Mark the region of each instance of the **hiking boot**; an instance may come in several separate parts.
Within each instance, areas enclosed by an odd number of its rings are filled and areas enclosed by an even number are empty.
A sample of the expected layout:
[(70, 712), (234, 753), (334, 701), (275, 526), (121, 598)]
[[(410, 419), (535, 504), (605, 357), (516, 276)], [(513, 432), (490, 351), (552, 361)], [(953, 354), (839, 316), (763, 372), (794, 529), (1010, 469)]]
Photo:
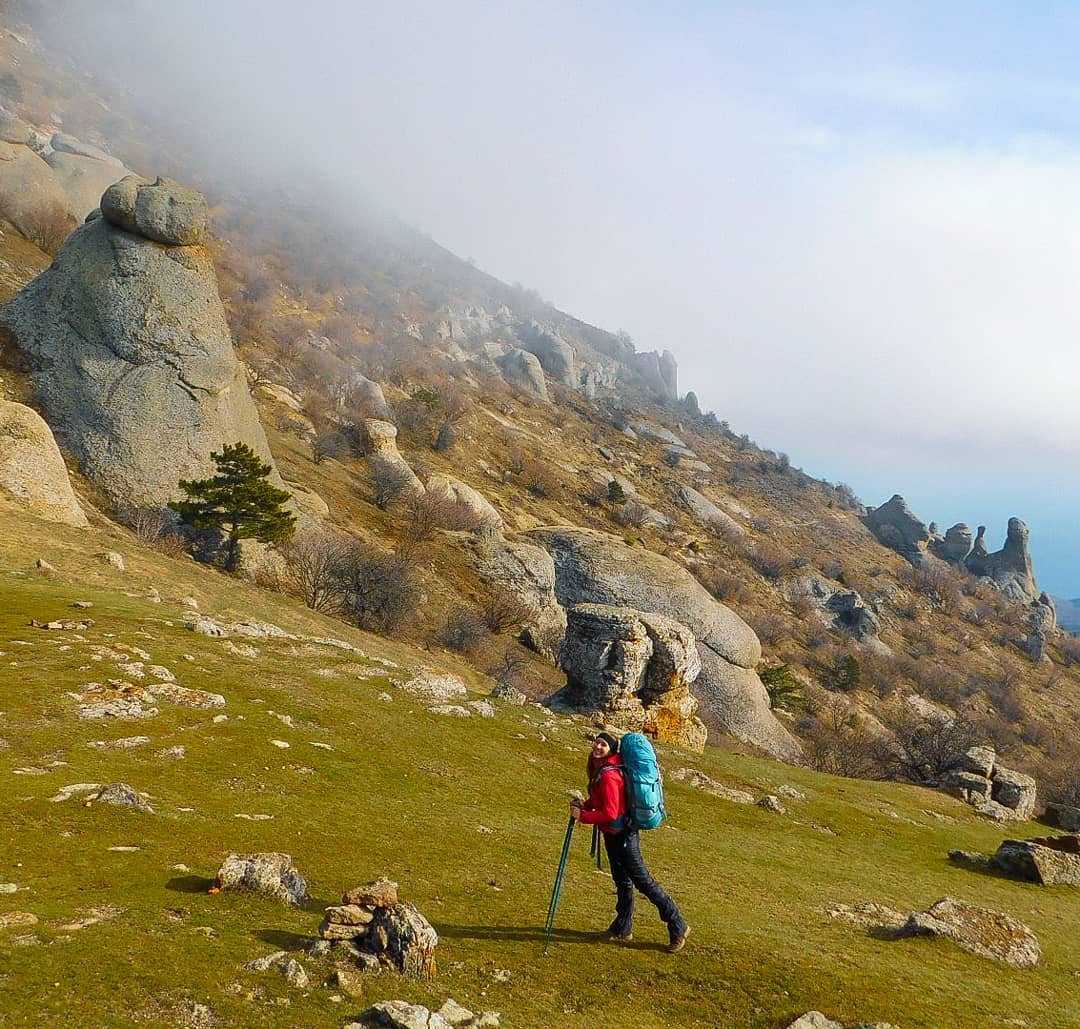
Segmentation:
[(680, 932), (672, 935), (667, 949), (669, 953), (676, 953), (680, 951), (684, 948), (687, 939), (691, 933), (691, 929), (689, 925), (685, 925)]
[(629, 931), (624, 933), (612, 932), (609, 931), (606, 935), (606, 937), (609, 941), (624, 942), (630, 942), (633, 938), (633, 932)]

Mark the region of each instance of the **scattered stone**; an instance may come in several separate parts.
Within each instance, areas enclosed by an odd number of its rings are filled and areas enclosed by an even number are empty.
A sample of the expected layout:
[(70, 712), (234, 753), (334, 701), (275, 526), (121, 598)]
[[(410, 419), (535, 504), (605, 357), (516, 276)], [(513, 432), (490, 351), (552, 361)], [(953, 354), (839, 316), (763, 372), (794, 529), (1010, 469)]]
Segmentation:
[(693, 787), (730, 802), (750, 805), (755, 803), (754, 795), (746, 791), (726, 786), (712, 779), (704, 773), (696, 769), (683, 767), (669, 773), (668, 778), (675, 782), (683, 782)]
[(158, 708), (148, 706), (154, 699), (145, 688), (120, 680), (109, 680), (106, 685), (93, 683), (84, 688), (85, 692), (77, 696), (82, 702), (79, 709), (79, 718), (83, 720), (98, 720), (110, 718), (147, 718), (157, 716)]
[(163, 749), (158, 752), (158, 757), (169, 759), (183, 759), (186, 755), (186, 750), (184, 746), (177, 746)]
[(150, 737), (140, 735), (136, 736), (119, 738), (111, 742), (101, 741), (93, 741), (87, 744), (88, 746), (101, 749), (129, 749), (147, 744), (151, 742)]
[(100, 802), (122, 807), (128, 807), (149, 814), (153, 814), (153, 809), (138, 792), (125, 783), (113, 783), (103, 788), (94, 799)]
[(463, 682), (455, 676), (448, 674), (441, 675), (430, 669), (420, 669), (407, 682), (391, 678), (390, 683), (397, 688), (431, 701), (446, 701), (467, 696), (467, 690)]
[(470, 711), (463, 706), (445, 704), (447, 705), (438, 705), (427, 708), (430, 713), (451, 717), (464, 718), (472, 717)]
[(1008, 875), (1027, 881), (1045, 885), (1061, 885), (1080, 886), (1080, 834), (1024, 840), (1005, 840), (988, 862), (992, 867)]
[(911, 912), (900, 935), (935, 935), (949, 939), (973, 953), (1023, 969), (1035, 969), (1041, 959), (1041, 950), (1037, 937), (1027, 926), (1010, 916), (974, 906), (947, 896), (936, 903), (927, 912)]
[(841, 1023), (830, 1019), (818, 1011), (810, 1011), (801, 1016), (789, 1025), (787, 1029), (898, 1029), (890, 1023), (877, 1022), (873, 1023)]
[(225, 698), (221, 695), (202, 690), (183, 687), (173, 682), (167, 682), (150, 685), (146, 688), (155, 699), (167, 701), (178, 706), (203, 710), (224, 707), (226, 703)]
[(0, 913), (0, 929), (23, 928), (38, 924), (38, 917), (31, 912), (12, 911)]
[(757, 806), (778, 814), (787, 814), (786, 809), (778, 797), (771, 795), (766, 795), (757, 801)]
[(269, 742), (274, 746), (280, 749), (290, 749), (290, 744), (286, 741), (275, 739), (271, 739)]
[(990, 866), (990, 860), (984, 854), (958, 849), (949, 850), (948, 856), (951, 862), (976, 870), (987, 870)]
[(88, 609), (94, 607), (93, 602), (85, 601), (74, 601), (71, 606), (75, 608), (82, 609)]
[[(329, 980), (331, 987), (336, 988), (351, 997), (360, 996), (363, 992), (363, 977), (361, 971), (356, 967), (344, 964), (337, 964)], [(317, 941), (317, 944), (322, 944), (329, 949), (329, 944), (324, 941)]]
[(125, 565), (123, 556), (119, 553), (114, 551), (109, 551), (101, 554), (100, 556), (103, 561), (119, 571), (125, 571)]
[(528, 701), (528, 696), (511, 684), (503, 682), (499, 682), (491, 691), (491, 696), (505, 701), (510, 704), (517, 706), (524, 706)]
[(17, 892), (18, 888), (17, 884), (11, 883), (0, 882), (0, 894), (8, 894)]
[(49, 798), (49, 802), (58, 803), (69, 801), (73, 796), (92, 794), (102, 789), (102, 784), (98, 783), (76, 783), (64, 787), (55, 795)]
[(299, 904), (308, 899), (307, 882), (293, 865), (290, 855), (278, 852), (246, 854), (229, 853), (217, 873), (217, 887), (223, 891), (250, 891), (274, 896), (289, 904)]
[(35, 560), (35, 566), (44, 573), (51, 573), (56, 572), (56, 568), (42, 557)]
[(115, 846), (111, 846), (107, 848), (109, 852), (132, 853), (140, 851), (140, 847), (132, 845), (119, 845)]
[(806, 800), (806, 794), (796, 788), (786, 784), (784, 784), (778, 787), (777, 792), (793, 800), (802, 801)]
[(55, 620), (43, 623), (31, 618), (29, 625), (40, 629), (66, 631), (85, 631), (92, 627), (95, 623), (92, 619), (78, 620), (64, 619), (66, 620)]
[(483, 718), (493, 718), (496, 714), (496, 710), (488, 701), (482, 700), (473, 700), (467, 702), (467, 707)]
[(303, 989), (308, 987), (310, 981), (307, 972), (299, 962), (284, 951), (278, 951), (271, 954), (249, 962), (243, 967), (260, 972), (265, 972), (273, 969), (280, 973), (292, 987)]

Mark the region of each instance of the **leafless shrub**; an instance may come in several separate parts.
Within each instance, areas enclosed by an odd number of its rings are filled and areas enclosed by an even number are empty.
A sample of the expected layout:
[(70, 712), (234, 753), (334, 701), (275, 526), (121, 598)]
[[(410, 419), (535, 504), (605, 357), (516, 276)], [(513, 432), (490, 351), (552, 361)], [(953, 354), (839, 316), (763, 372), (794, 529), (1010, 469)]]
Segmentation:
[(403, 512), (399, 528), (398, 547), (399, 553), (410, 556), (416, 554), (421, 547), (432, 540), (438, 530), (469, 531), (479, 526), (483, 519), (465, 503), (448, 496), (429, 491), (422, 494), (411, 496), (403, 502)]
[(175, 558), (187, 553), (187, 544), (183, 536), (175, 531), (173, 523), (164, 509), (142, 506), (134, 506), (123, 509), (119, 514), (120, 520), (129, 526), (140, 540), (166, 556)]
[(887, 779), (892, 758), (890, 745), (887, 741), (859, 727), (854, 710), (847, 701), (837, 696), (814, 694), (807, 703), (805, 711), (796, 729), (804, 741), (803, 758), (807, 765), (814, 770), (852, 778), (871, 779)]
[(372, 471), (373, 502), (381, 509), (386, 510), (396, 500), (402, 496), (414, 483), (413, 477), (406, 468), (399, 465), (380, 462)]
[(556, 492), (558, 485), (558, 480), (549, 463), (539, 456), (534, 456), (526, 459), (520, 474), (522, 483), (528, 490), (537, 496), (544, 498), (552, 496)]
[(741, 579), (737, 576), (713, 564), (703, 564), (695, 567), (692, 572), (698, 580), (711, 595), (721, 602), (747, 606), (751, 600), (751, 594)]
[(637, 499), (629, 499), (625, 503), (618, 505), (613, 514), (614, 519), (619, 525), (629, 528), (640, 528), (646, 526), (651, 521), (652, 513), (648, 505)]
[(459, 653), (467, 653), (474, 650), (487, 635), (487, 628), (479, 616), (468, 608), (460, 607), (448, 613), (445, 622), (435, 634), (435, 640), (446, 648)]
[(421, 593), (413, 564), (402, 556), (383, 552), (368, 544), (356, 543), (351, 546), (340, 564), (343, 609), (360, 627), (377, 632), (388, 633), (398, 628), (413, 615), (418, 605)]
[(517, 595), (505, 590), (497, 590), (484, 600), (482, 608), (483, 621), (491, 632), (498, 634), (516, 630), (536, 619), (537, 613), (535, 607)]
[(63, 205), (58, 202), (34, 210), (21, 219), (22, 230), (27, 239), (51, 256), (55, 256), (66, 239), (76, 226), (75, 220)]
[(768, 646), (774, 646), (789, 635), (789, 627), (787, 621), (779, 614), (769, 611), (755, 610), (751, 612), (743, 612), (744, 616), (761, 641)]
[(487, 668), (486, 674), (495, 679), (498, 683), (511, 685), (519, 688), (527, 663), (523, 655), (513, 647), (509, 647), (498, 660)]
[(748, 556), (753, 567), (765, 578), (774, 581), (778, 580), (796, 568), (796, 560), (794, 555), (784, 547), (779, 544), (766, 540), (758, 543), (751, 549)]
[(348, 542), (325, 531), (298, 532), (279, 551), (286, 565), (285, 580), (282, 584), (286, 591), (298, 596), (313, 610), (331, 612), (339, 610), (347, 593), (347, 574), (342, 573), (351, 555)]
[(339, 431), (329, 431), (316, 434), (310, 441), (312, 457), (313, 462), (318, 466), (326, 458), (339, 458), (345, 451), (347, 447), (346, 440)]
[(1068, 667), (1080, 663), (1080, 637), (1068, 633), (1060, 642), (1059, 649), (1063, 660)]
[(918, 783), (938, 781), (954, 765), (957, 758), (979, 741), (979, 734), (972, 722), (962, 715), (947, 718), (925, 718), (905, 708), (890, 724), (897, 743), (890, 769), (890, 777), (904, 779)]

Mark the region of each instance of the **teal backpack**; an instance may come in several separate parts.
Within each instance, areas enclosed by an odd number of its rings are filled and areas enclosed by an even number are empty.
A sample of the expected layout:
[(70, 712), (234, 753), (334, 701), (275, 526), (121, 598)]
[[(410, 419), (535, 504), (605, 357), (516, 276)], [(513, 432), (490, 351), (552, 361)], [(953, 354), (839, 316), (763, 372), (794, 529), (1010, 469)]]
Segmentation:
[(629, 733), (622, 737), (619, 746), (619, 752), (622, 757), (626, 790), (628, 827), (643, 830), (653, 829), (661, 825), (666, 816), (660, 771), (656, 753), (648, 737), (641, 733)]

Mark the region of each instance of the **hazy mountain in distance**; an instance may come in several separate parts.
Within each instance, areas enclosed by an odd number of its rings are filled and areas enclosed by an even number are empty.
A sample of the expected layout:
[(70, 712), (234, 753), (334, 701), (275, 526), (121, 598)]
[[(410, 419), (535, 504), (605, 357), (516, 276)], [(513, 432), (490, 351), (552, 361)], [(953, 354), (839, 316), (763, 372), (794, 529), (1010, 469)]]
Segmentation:
[(1071, 600), (1055, 597), (1054, 602), (1056, 606), (1059, 626), (1071, 632), (1080, 632), (1080, 597)]

